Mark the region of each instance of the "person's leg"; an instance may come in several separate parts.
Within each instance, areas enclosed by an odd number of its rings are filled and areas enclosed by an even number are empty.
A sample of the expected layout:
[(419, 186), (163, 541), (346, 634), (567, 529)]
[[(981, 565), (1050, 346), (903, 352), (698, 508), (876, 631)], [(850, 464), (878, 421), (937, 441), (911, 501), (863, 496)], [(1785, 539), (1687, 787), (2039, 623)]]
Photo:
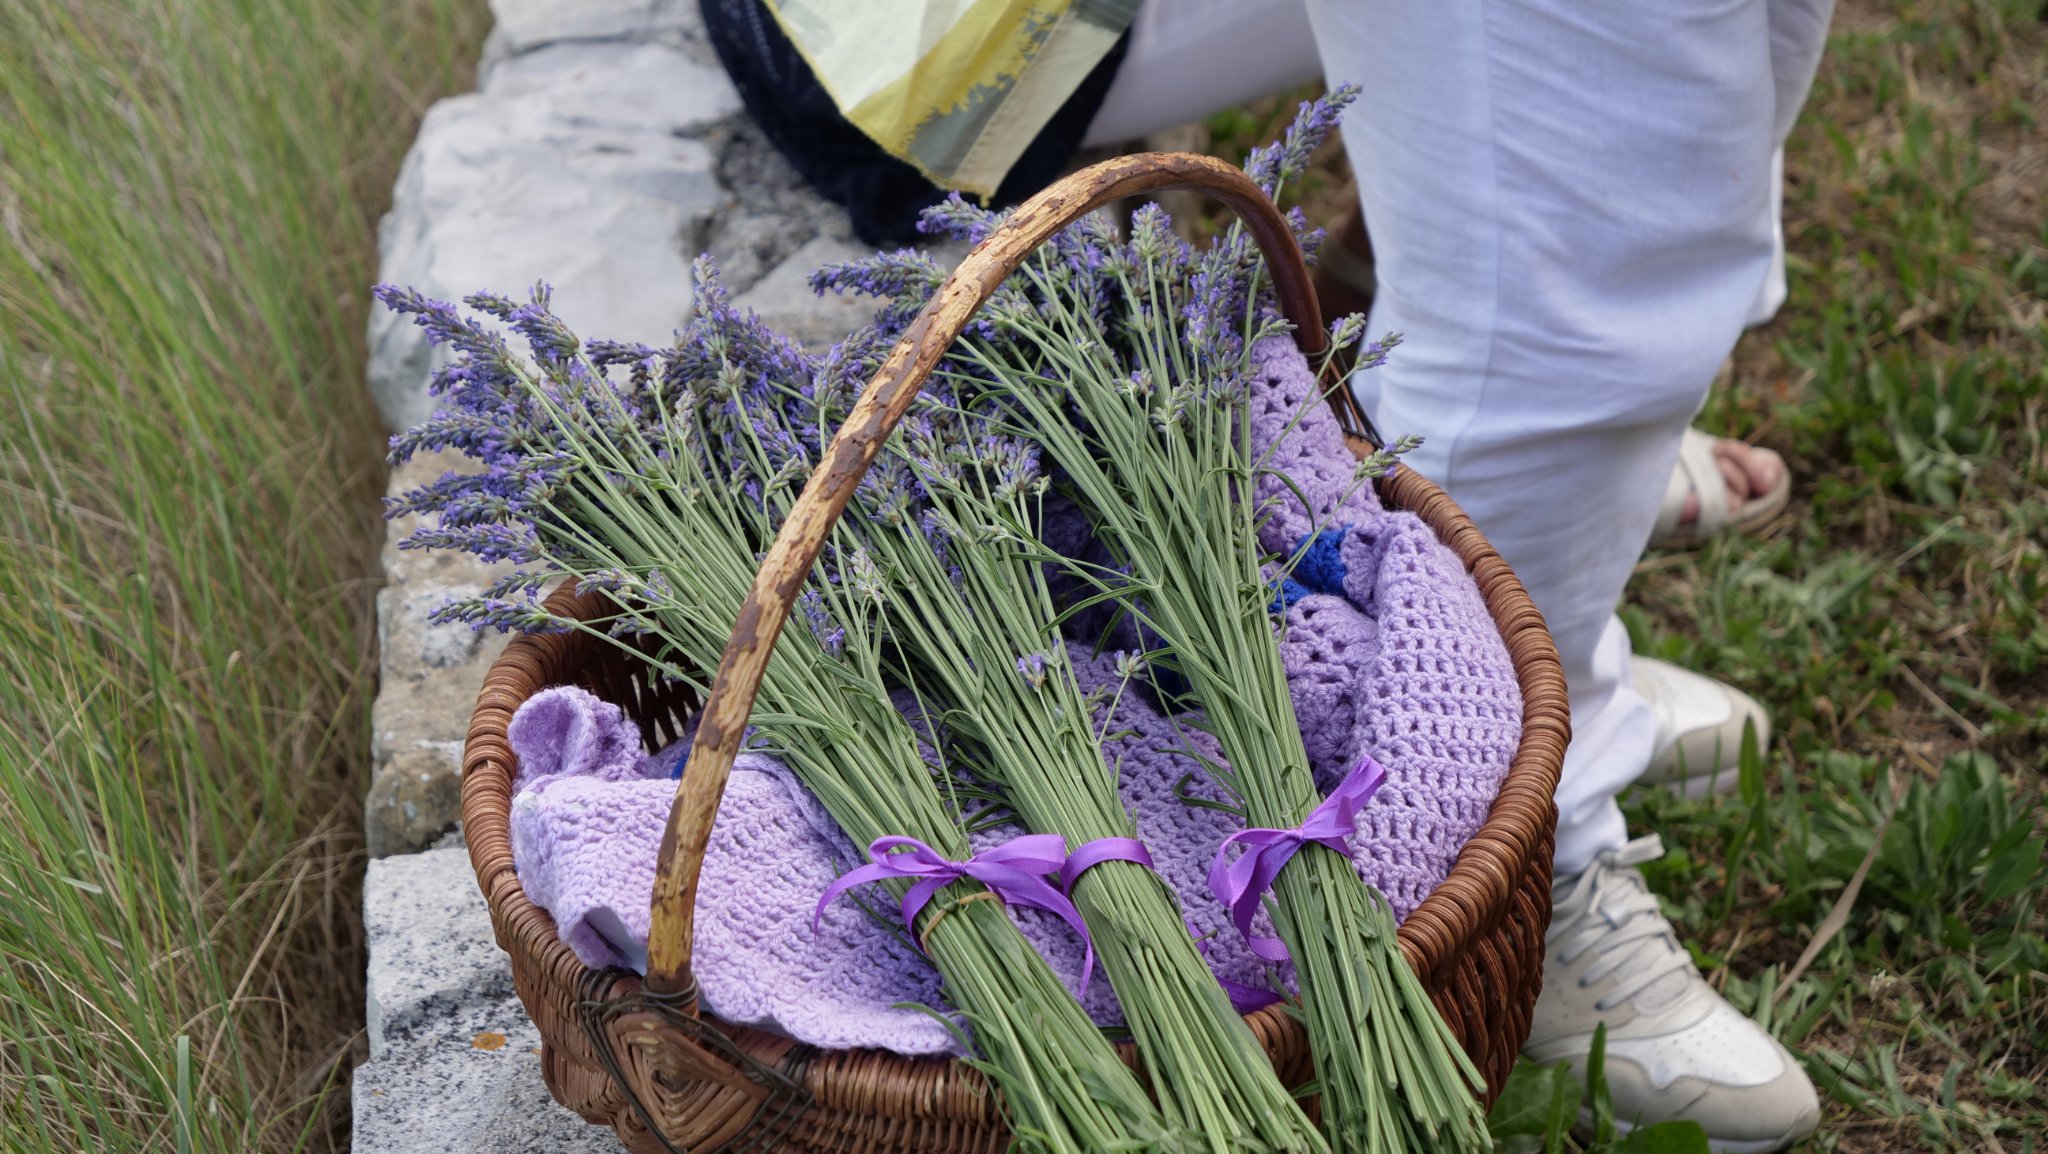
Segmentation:
[(1754, 328), (1769, 323), (1788, 297), (1788, 288), (1785, 257), (1786, 251), (1782, 220), (1783, 152), (1782, 145), (1773, 152), (1771, 171), (1771, 197), (1768, 210), (1772, 229), (1772, 259), (1765, 281), (1745, 318), (1745, 327)]
[(1773, 259), (1763, 286), (1746, 319), (1747, 327), (1758, 327), (1771, 321), (1788, 296), (1782, 211), (1784, 144), (1809, 93), (1824, 46), (1834, 0), (1767, 0), (1774, 96), (1773, 138), (1776, 145), (1772, 160), (1770, 219), (1773, 230)]
[(1384, 434), (1428, 437), (1412, 460), (1462, 504), (1522, 578), (1556, 637), (1572, 691), (1576, 734), (1560, 794), (1559, 871), (1572, 872), (1624, 838), (1614, 796), (1648, 764), (1652, 721), (1627, 682), (1627, 645), (1613, 612), (1649, 531), (1684, 429), (1736, 335), (1770, 260), (1766, 212), (1773, 101), (1763, 0), (1684, 13), (1656, 7), (1455, 1), (1431, 5), (1329, 2), (1310, 5), (1329, 83), (1363, 87), (1343, 127), (1374, 248), (1379, 282), (1371, 331), (1402, 331), (1407, 341), (1382, 369), (1360, 378), (1361, 398)]
[[(1825, 42), (1834, 0), (1767, 0), (1773, 97), (1773, 150), (1766, 215), (1771, 230), (1772, 250), (1768, 272), (1745, 318), (1745, 327), (1754, 328), (1770, 323), (1787, 299), (1786, 240), (1783, 223), (1784, 145), (1811, 88)], [(1702, 499), (1715, 497), (1702, 486), (1717, 484), (1712, 472), (1718, 470), (1724, 499), (1716, 503), (1728, 509), (1724, 526), (1747, 527), (1770, 518), (1783, 504), (1789, 489), (1785, 463), (1775, 452), (1729, 439), (1716, 437), (1707, 443), (1716, 470), (1682, 468), (1674, 473), (1652, 545), (1658, 547), (1693, 546), (1718, 532), (1712, 510), (1703, 510)], [(1732, 773), (1717, 780), (1733, 781)]]
[(1825, 45), (1835, 0), (1767, 0), (1774, 98), (1773, 143), (1782, 148), (1807, 100)]
[(1200, 119), (1212, 113), (1316, 80), (1323, 68), (1302, 0), (1144, 0), (1129, 30), (1125, 56), (1082, 143), (1091, 147), (1135, 140)]
[(1770, 264), (1769, 179), (1777, 108), (1766, 0), (1668, 6), (1498, 0), (1450, 0), (1426, 6), (1381, 0), (1311, 0), (1310, 9), (1329, 82), (1363, 86), (1343, 128), (1378, 266), (1372, 332), (1401, 331), (1406, 341), (1382, 368), (1359, 379), (1361, 398), (1382, 433), (1430, 437), (1410, 460), (1464, 506), (1522, 579), (1555, 636), (1571, 690), (1574, 733), (1558, 795), (1557, 906), (1530, 1052), (1542, 1061), (1584, 1061), (1596, 1023), (1609, 1026), (1608, 1078), (1624, 1120), (1693, 1117), (1726, 1150), (1770, 1150), (1813, 1126), (1819, 1111), (1811, 1085), (1781, 1047), (1716, 996), (1699, 976), (1633, 866), (1658, 852), (1652, 838), (1629, 843), (1615, 795), (1645, 770), (1655, 744), (1656, 720), (1630, 679), (1628, 637), (1613, 612), (1650, 530), (1685, 428), (1740, 331)]

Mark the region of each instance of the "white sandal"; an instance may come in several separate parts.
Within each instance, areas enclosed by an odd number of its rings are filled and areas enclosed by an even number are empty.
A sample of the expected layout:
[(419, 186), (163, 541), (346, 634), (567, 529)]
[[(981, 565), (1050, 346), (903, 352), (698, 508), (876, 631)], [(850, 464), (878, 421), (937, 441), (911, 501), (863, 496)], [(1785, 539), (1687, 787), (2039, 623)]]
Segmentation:
[[(1717, 438), (1696, 428), (1686, 429), (1677, 463), (1669, 481), (1649, 544), (1655, 548), (1694, 547), (1723, 531), (1751, 532), (1771, 520), (1788, 505), (1791, 485), (1789, 472), (1780, 461), (1779, 480), (1769, 491), (1753, 495), (1731, 511), (1726, 483), (1712, 450)], [(1687, 495), (1698, 494), (1698, 514), (1694, 522), (1682, 522)]]

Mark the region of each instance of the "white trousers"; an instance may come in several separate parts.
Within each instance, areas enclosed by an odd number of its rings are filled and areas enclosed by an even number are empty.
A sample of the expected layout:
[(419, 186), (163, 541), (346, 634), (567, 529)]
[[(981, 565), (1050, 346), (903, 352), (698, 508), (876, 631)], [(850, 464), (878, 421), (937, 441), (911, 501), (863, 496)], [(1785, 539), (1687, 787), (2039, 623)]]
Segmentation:
[(1092, 143), (1135, 138), (1315, 77), (1363, 87), (1343, 129), (1374, 251), (1378, 282), (1370, 332), (1401, 331), (1406, 341), (1383, 368), (1358, 378), (1359, 396), (1383, 433), (1427, 437), (1411, 461), (1457, 499), (1519, 575), (1547, 620), (1565, 665), (1574, 731), (1558, 796), (1557, 872), (1574, 873), (1627, 836), (1615, 797), (1647, 767), (1655, 735), (1649, 707), (1630, 685), (1628, 638), (1614, 610), (1648, 537), (1685, 429), (1744, 325), (1782, 301), (1775, 153), (1790, 130), (1816, 69), (1833, 0), (1722, 0), (1649, 5), (1608, 0), (1146, 0), (1134, 24), (1127, 56), (1088, 137)]

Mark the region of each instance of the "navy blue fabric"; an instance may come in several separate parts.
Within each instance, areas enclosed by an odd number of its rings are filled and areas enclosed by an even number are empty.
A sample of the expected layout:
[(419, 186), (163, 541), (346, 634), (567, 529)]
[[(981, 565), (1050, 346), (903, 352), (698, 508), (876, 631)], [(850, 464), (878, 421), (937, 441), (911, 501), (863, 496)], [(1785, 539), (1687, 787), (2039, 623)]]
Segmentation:
[[(856, 233), (864, 243), (878, 247), (897, 247), (916, 240), (918, 213), (945, 195), (912, 166), (888, 153), (844, 117), (761, 0), (699, 0), (711, 44), (757, 125), (813, 189), (848, 210)], [(1021, 156), (997, 190), (995, 205), (1011, 205), (1040, 190), (1063, 172), (1099, 108), (1125, 52), (1126, 36), (1102, 59)]]

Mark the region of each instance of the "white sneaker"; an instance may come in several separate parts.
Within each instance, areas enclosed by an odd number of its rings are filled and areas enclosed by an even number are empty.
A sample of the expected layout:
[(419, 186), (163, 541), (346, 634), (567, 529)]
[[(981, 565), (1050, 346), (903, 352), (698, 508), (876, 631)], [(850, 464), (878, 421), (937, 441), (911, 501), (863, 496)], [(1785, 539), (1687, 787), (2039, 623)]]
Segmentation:
[(1553, 883), (1554, 913), (1546, 941), (1544, 982), (1524, 1056), (1545, 1065), (1567, 1060), (1582, 1081), (1596, 1025), (1607, 1026), (1604, 1070), (1618, 1130), (1679, 1118), (1693, 1120), (1703, 1127), (1714, 1150), (1727, 1154), (1768, 1154), (1814, 1131), (1820, 1118), (1817, 1094), (1802, 1068), (1781, 1044), (1719, 996), (1702, 978), (1635, 866), (1662, 856), (1661, 841), (1652, 834), (1602, 854), (1584, 872)]
[(1741, 745), (1746, 725), (1754, 727), (1759, 751), (1767, 747), (1771, 732), (1768, 714), (1753, 698), (1729, 685), (1660, 660), (1635, 655), (1630, 662), (1632, 686), (1649, 702), (1657, 722), (1657, 741), (1651, 762), (1637, 783), (1666, 786), (1695, 798), (1713, 793), (1733, 791), (1737, 787)]

